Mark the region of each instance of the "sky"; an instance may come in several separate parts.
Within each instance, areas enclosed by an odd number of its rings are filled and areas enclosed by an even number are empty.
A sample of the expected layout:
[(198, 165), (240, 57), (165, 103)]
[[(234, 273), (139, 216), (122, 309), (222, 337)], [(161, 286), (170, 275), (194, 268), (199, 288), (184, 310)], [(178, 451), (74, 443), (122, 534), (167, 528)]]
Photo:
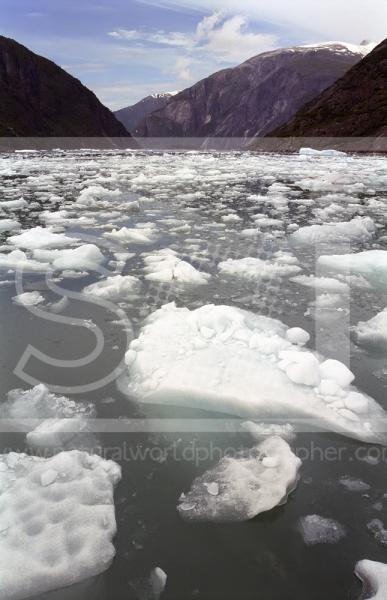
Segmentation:
[(102, 102), (114, 110), (133, 104), (150, 93), (183, 89), (214, 72), (223, 68), (233, 66), (259, 53), (281, 47), (329, 41), (342, 41), (358, 43), (365, 39), (376, 42), (386, 38), (387, 0), (0, 0), (0, 34), (15, 39), (37, 53), (49, 58), (78, 78), (99, 97)]

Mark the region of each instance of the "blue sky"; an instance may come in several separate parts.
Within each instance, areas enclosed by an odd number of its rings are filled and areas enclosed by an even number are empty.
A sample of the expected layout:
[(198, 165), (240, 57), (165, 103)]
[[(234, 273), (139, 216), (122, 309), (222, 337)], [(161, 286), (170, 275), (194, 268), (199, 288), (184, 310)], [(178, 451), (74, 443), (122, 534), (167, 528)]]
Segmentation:
[(109, 108), (116, 109), (133, 103), (151, 92), (180, 90), (219, 69), (235, 65), (256, 54), (282, 46), (333, 40), (340, 40), (358, 43), (364, 38), (377, 42), (385, 37), (384, 25), (387, 21), (387, 0), (0, 0), (2, 34), (13, 38), (39, 53), (55, 61), (93, 90)]

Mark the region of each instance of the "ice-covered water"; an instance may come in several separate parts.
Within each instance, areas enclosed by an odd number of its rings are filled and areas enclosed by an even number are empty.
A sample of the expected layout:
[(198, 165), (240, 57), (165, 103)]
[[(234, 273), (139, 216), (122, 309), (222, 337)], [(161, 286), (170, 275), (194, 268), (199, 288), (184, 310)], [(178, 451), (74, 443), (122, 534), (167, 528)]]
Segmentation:
[[(44, 600), (96, 600), (151, 597), (149, 578), (157, 566), (169, 576), (161, 598), (210, 600), (243, 598), (339, 600), (358, 597), (361, 589), (353, 570), (360, 559), (385, 562), (384, 550), (366, 526), (375, 518), (387, 523), (384, 446), (367, 446), (350, 438), (375, 439), (374, 435), (352, 433), (367, 426), (371, 399), (387, 409), (385, 390), (387, 376), (385, 344), (366, 344), (365, 334), (381, 340), (386, 333), (377, 329), (386, 305), (387, 259), (387, 164), (384, 157), (256, 155), (251, 153), (82, 151), (0, 155), (0, 293), (1, 313), (0, 384), (3, 415), (51, 419), (38, 426), (0, 433), (1, 451), (41, 452), (43, 440), (68, 439), (68, 433), (45, 403), (45, 414), (37, 413), (36, 395), (29, 416), (25, 397), (6, 395), (11, 389), (28, 389), (41, 382), (76, 402), (71, 417), (80, 413), (83, 428), (85, 413), (122, 424), (121, 432), (97, 432), (92, 439), (104, 457), (117, 461), (123, 470), (115, 496), (118, 532), (114, 542), (117, 553), (111, 567), (97, 578), (47, 594)], [(276, 425), (266, 421), (238, 431), (237, 420), (216, 411), (213, 399), (206, 404), (202, 390), (235, 390), (225, 404), (235, 407), (238, 384), (245, 404), (252, 394), (245, 370), (239, 383), (230, 356), (236, 352), (256, 365), (254, 353), (273, 363), (275, 353), (283, 351), (280, 375), (264, 379), (271, 399), (277, 385), (293, 394), (296, 403), (327, 403), (327, 411), (344, 419), (347, 438), (315, 431), (315, 420), (295, 424), (297, 434), (288, 442), (302, 460), (299, 485), (286, 503), (245, 523), (189, 523), (180, 518), (176, 508), (180, 494), (188, 492), (194, 480), (216, 465), (227, 448), (239, 451), (256, 445), (256, 432), (289, 430), (292, 412), (285, 408)], [(182, 349), (171, 348), (172, 331), (164, 330), (157, 346), (157, 371), (148, 382), (156, 388), (171, 367), (162, 356), (173, 356), (172, 372), (179, 373), (179, 363), (205, 365), (205, 354), (214, 344), (225, 363), (213, 369), (218, 381), (189, 380), (200, 394), (200, 407), (190, 401), (140, 405), (126, 382), (149, 334), (136, 342), (146, 318), (171, 301), (193, 313), (203, 305), (225, 305), (283, 322), (258, 332), (253, 319), (227, 332), (219, 312), (199, 326), (192, 356), (174, 356)], [(346, 534), (336, 544), (305, 545), (299, 533), (299, 521), (306, 515), (320, 515), (345, 527)], [(322, 366), (324, 359), (336, 359), (348, 365), (356, 380), (334, 362), (316, 372), (317, 356)], [(352, 491), (342, 481), (365, 481), (367, 489)], [(21, 365), (20, 360), (29, 344), (37, 350)], [(172, 431), (158, 431), (155, 419), (161, 418)], [(138, 432), (128, 433), (127, 424), (138, 423)], [(316, 415), (317, 408), (309, 404), (307, 412)], [(226, 422), (227, 431), (215, 431)], [(94, 350), (102, 338), (100, 353)]]

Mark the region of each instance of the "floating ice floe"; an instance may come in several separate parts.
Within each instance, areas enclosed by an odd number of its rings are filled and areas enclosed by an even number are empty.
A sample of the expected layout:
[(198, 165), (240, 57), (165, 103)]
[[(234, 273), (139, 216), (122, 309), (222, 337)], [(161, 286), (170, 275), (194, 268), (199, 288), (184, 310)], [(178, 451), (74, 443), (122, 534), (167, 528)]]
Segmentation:
[(366, 585), (366, 590), (373, 595), (367, 597), (371, 600), (386, 600), (387, 596), (387, 565), (382, 563), (368, 560), (361, 560), (356, 564), (355, 573), (360, 580)]
[(387, 251), (383, 250), (367, 250), (359, 253), (336, 255), (323, 255), (318, 258), (317, 265), (333, 272), (358, 275), (363, 277), (372, 284), (376, 286), (381, 286), (385, 287), (387, 284)]
[(17, 221), (9, 219), (0, 219), (0, 233), (11, 231), (16, 229), (20, 229), (20, 223)]
[(311, 225), (302, 227), (290, 235), (291, 241), (298, 245), (310, 245), (322, 243), (348, 243), (365, 241), (372, 238), (376, 230), (375, 222), (369, 217), (357, 217), (352, 220), (347, 222), (329, 223), (322, 225)]
[(18, 295), (13, 298), (13, 301), (18, 305), (27, 307), (30, 306), (36, 306), (44, 302), (44, 297), (37, 291), (30, 292), (25, 292)]
[(96, 416), (94, 405), (90, 403), (76, 402), (64, 396), (56, 395), (50, 392), (44, 384), (40, 384), (29, 390), (16, 389), (9, 392), (6, 401), (0, 405), (0, 418), (9, 420), (9, 426), (14, 429), (23, 431), (27, 433), (27, 442), (31, 445), (58, 449), (73, 446), (78, 442), (82, 442), (80, 434), (88, 433), (88, 419)]
[(123, 301), (139, 293), (141, 284), (139, 279), (133, 276), (127, 275), (123, 276), (119, 274), (97, 282), (88, 286), (83, 289), (84, 294), (93, 296), (104, 300), (117, 301)]
[(47, 262), (45, 263), (38, 260), (34, 260), (30, 258), (21, 250), (14, 250), (7, 254), (0, 254), (0, 269), (6, 269), (15, 271), (19, 270), (27, 272), (44, 272), (50, 268), (50, 264)]
[(8, 241), (14, 246), (28, 250), (34, 250), (44, 248), (57, 248), (74, 244), (78, 241), (76, 238), (72, 238), (65, 235), (52, 232), (50, 229), (37, 226), (37, 227), (27, 230), (17, 235), (11, 236)]
[(346, 434), (352, 437), (369, 441), (382, 442), (386, 439), (387, 415), (374, 400), (349, 386), (354, 376), (345, 365), (335, 360), (322, 360), (315, 354), (291, 343), (286, 337), (287, 327), (280, 321), (257, 315), (234, 307), (207, 305), (192, 311), (186, 308), (179, 308), (173, 303), (161, 308), (148, 317), (137, 339), (131, 342), (125, 359), (128, 366), (128, 380), (123, 383), (128, 393), (142, 402), (189, 406), (246, 417), (269, 420), (302, 421), (305, 427), (318, 427)]
[(9, 211), (13, 211), (22, 209), (27, 207), (28, 205), (27, 201), (23, 198), (20, 198), (20, 199), (4, 201), (0, 201), (0, 209), (2, 210)]
[(329, 149), (319, 150), (305, 147), (299, 150), (299, 154), (303, 156), (311, 156), (332, 157), (347, 156), (346, 152), (338, 151), (333, 149)]
[(176, 252), (171, 249), (162, 249), (144, 257), (144, 261), (146, 274), (144, 278), (148, 280), (165, 283), (172, 282), (196, 285), (202, 285), (207, 283), (211, 276), (204, 272), (198, 270), (188, 262), (180, 259)]
[(167, 574), (159, 567), (155, 567), (152, 571), (150, 577), (150, 584), (153, 594), (154, 600), (159, 600), (160, 597), (166, 586), (167, 580)]
[(293, 344), (300, 345), (298, 346), (303, 346), (308, 343), (310, 339), (310, 335), (303, 329), (299, 327), (294, 327), (287, 330), (286, 334), (286, 338)]
[(148, 244), (154, 243), (156, 236), (156, 231), (154, 225), (150, 224), (146, 227), (137, 227), (133, 228), (123, 227), (118, 230), (114, 229), (113, 231), (104, 233), (104, 236), (113, 240), (119, 243)]
[(385, 350), (387, 347), (387, 308), (367, 321), (360, 321), (357, 325), (352, 328), (352, 332), (358, 344), (361, 345)]
[(363, 481), (359, 479), (352, 478), (348, 476), (340, 477), (339, 483), (345, 487), (348, 491), (353, 492), (366, 492), (370, 489), (370, 485)]
[(333, 544), (339, 542), (346, 534), (346, 530), (341, 524), (334, 520), (329, 518), (326, 518), (316, 514), (301, 517), (299, 524), (299, 529), (304, 541), (308, 545), (314, 545), (324, 543)]
[(234, 457), (224, 457), (216, 466), (199, 477), (194, 481), (189, 492), (181, 497), (178, 509), (181, 516), (187, 520), (210, 521), (242, 521), (250, 519), (285, 502), (289, 493), (295, 489), (301, 462), (291, 450), (286, 441), (279, 437), (271, 437), (252, 449), (240, 452)]
[(224, 275), (252, 280), (268, 279), (278, 277), (282, 277), (298, 273), (302, 270), (297, 264), (297, 258), (289, 254), (279, 252), (273, 256), (271, 260), (265, 260), (258, 258), (248, 257), (240, 259), (230, 259), (220, 262), (218, 266), (220, 274)]
[(100, 185), (92, 185), (82, 190), (78, 198), (75, 203), (79, 207), (92, 207), (97, 204), (98, 200), (110, 198), (116, 198), (122, 195), (121, 191), (117, 189), (115, 190), (110, 190)]
[(1, 575), (0, 600), (20, 600), (66, 586), (97, 575), (109, 567), (115, 554), (112, 542), (116, 529), (113, 489), (121, 477), (120, 467), (116, 463), (82, 452), (72, 451), (58, 454), (52, 458), (46, 459), (13, 453), (0, 455), (0, 569)]
[(298, 275), (291, 278), (290, 281), (306, 287), (311, 287), (318, 291), (326, 292), (330, 292), (342, 294), (348, 294), (350, 290), (349, 285), (336, 279), (329, 277), (317, 277), (313, 275)]
[(372, 532), (376, 541), (383, 546), (387, 546), (387, 532), (382, 521), (378, 519), (374, 519), (366, 525), (368, 530)]
[(89, 270), (98, 270), (98, 268), (105, 260), (104, 256), (99, 248), (93, 244), (86, 244), (73, 249), (49, 250), (38, 249), (33, 252), (33, 258), (49, 264), (53, 270), (74, 270), (78, 271)]

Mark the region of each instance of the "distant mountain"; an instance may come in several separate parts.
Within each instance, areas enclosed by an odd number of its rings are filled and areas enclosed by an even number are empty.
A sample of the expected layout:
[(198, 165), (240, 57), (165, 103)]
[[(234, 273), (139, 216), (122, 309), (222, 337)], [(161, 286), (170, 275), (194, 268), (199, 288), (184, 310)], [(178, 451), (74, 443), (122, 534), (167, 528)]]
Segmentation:
[(214, 74), (177, 94), (165, 107), (150, 114), (133, 132), (135, 136), (168, 137), (248, 137), (263, 136), (277, 127), (290, 120), (303, 105), (315, 97), (341, 77), (366, 54), (371, 50), (371, 46), (359, 46), (335, 42), (320, 45), (288, 48), (265, 53), (254, 57), (234, 68), (225, 69)]
[(289, 123), (271, 132), (270, 136), (281, 137), (314, 137), (327, 136), (336, 137), (387, 136), (387, 38), (382, 43), (329, 88), (300, 110)]
[(95, 137), (128, 137), (129, 133), (108, 109), (101, 104), (97, 97), (77, 80), (54, 63), (32, 52), (12, 39), (0, 36), (0, 136), (70, 137), (74, 136)]
[(119, 110), (114, 113), (116, 117), (125, 127), (129, 132), (134, 131), (141, 121), (150, 115), (154, 111), (164, 108), (171, 98), (179, 92), (163, 92), (161, 93), (156, 93), (148, 96), (135, 104)]

